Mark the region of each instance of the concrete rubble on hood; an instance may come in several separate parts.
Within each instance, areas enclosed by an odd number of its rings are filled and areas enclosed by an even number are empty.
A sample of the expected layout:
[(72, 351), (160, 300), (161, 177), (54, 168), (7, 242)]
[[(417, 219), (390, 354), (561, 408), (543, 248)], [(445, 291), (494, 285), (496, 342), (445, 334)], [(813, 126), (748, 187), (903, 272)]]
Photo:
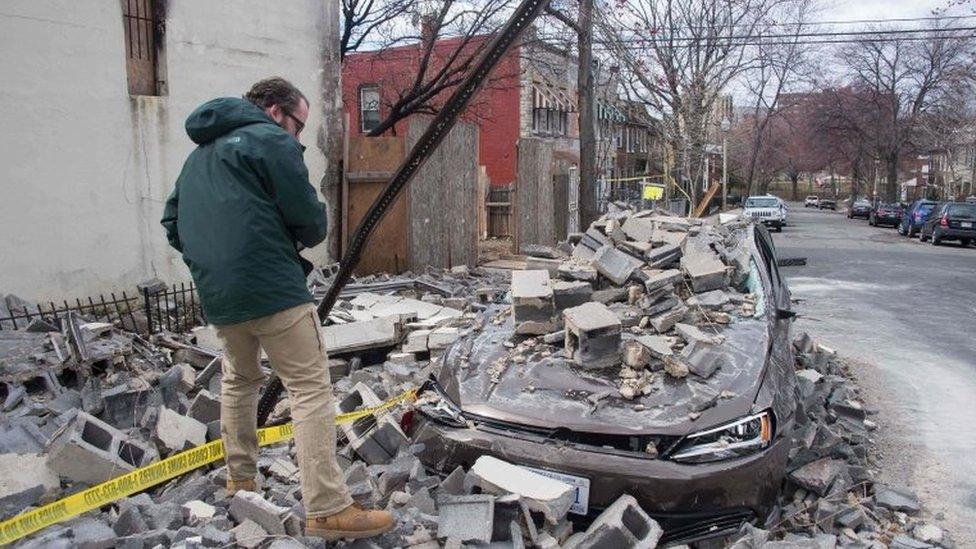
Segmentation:
[[(687, 384), (695, 397), (688, 402), (689, 417), (724, 397), (706, 385), (724, 365), (705, 352), (721, 347), (723, 327), (752, 317), (756, 298), (745, 286), (741, 254), (736, 251), (745, 221), (688, 220), (654, 212), (616, 211), (614, 220), (604, 219), (558, 247), (526, 247), (536, 274), (481, 267), (359, 278), (345, 288), (327, 320), (326, 332), (337, 414), (372, 406), (426, 381), (446, 349), (488, 325), (523, 319), (530, 330), (509, 343), (512, 361), (530, 361), (555, 353), (579, 354), (581, 368), (598, 365), (619, 384), (619, 397), (632, 406), (661, 382)], [(23, 468), (19, 483), (0, 484), (1, 520), (219, 435), (220, 366), (211, 332), (144, 336), (124, 332), (122, 318), (109, 327), (78, 315), (75, 330), (50, 319), (28, 330), (0, 331), (0, 383), (5, 389), (0, 427), (0, 466)], [(340, 426), (338, 460), (356, 503), (392, 510), (397, 521), (393, 531), (366, 542), (340, 541), (328, 547), (652, 547), (661, 540), (661, 526), (626, 493), (585, 528), (569, 519), (566, 486), (518, 465), (483, 455), (469, 471), (459, 467), (450, 473), (425, 470), (416, 456), (422, 452), (399, 427), (405, 404), (381, 416)], [(835, 355), (804, 335), (797, 338), (798, 422), (784, 495), (767, 523), (744, 528), (736, 547), (805, 546), (877, 547), (894, 543), (951, 546), (951, 534), (934, 525), (905, 488), (874, 485), (870, 438), (873, 423)], [(261, 448), (256, 492), (225, 493), (226, 468), (221, 461), (30, 536), (25, 546), (148, 547), (325, 547), (321, 540), (301, 537), (303, 514), (293, 442)], [(320, 300), (331, 284), (324, 271), (309, 277), (313, 295)], [(288, 417), (288, 401), (284, 398), (270, 418), (274, 422)], [(501, 316), (483, 314), (491, 304), (506, 305)], [(578, 353), (580, 338), (591, 343)]]

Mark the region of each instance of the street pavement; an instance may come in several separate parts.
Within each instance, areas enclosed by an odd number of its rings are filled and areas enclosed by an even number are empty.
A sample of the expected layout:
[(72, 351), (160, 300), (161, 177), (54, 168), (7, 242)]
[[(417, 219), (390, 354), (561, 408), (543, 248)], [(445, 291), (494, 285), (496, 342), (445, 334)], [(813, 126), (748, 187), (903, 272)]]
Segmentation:
[(880, 477), (890, 483), (912, 486), (931, 510), (940, 514), (960, 545), (976, 544), (976, 247), (963, 248), (955, 242), (937, 246), (900, 236), (894, 229), (872, 227), (864, 220), (849, 220), (843, 212), (805, 210), (801, 204), (791, 204), (790, 225), (773, 235), (779, 257), (807, 257), (807, 266), (781, 268), (787, 279), (800, 317), (794, 325), (795, 332), (806, 331), (851, 360), (869, 405), (877, 407), (882, 427), (877, 434), (885, 462)]

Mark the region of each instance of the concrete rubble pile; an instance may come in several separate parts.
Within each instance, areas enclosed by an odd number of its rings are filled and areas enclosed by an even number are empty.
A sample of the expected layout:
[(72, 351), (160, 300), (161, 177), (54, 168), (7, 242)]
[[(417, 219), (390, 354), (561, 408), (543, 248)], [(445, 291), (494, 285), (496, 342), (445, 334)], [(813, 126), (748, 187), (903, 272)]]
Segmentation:
[[(508, 296), (520, 343), (508, 342), (514, 364), (561, 352), (584, 368), (615, 369), (620, 397), (627, 401), (652, 390), (662, 377), (702, 387), (718, 368), (713, 351), (724, 340), (716, 328), (757, 314), (757, 300), (746, 284), (749, 266), (738, 233), (748, 220), (720, 223), (614, 208), (604, 218), (555, 247), (526, 246), (531, 269), (519, 271), (458, 267), (412, 275), (360, 277), (344, 289), (324, 329), (338, 414), (376, 405), (426, 381), (453, 342), (504, 318), (485, 312)], [(0, 331), (0, 472), (0, 520), (219, 437), (220, 348), (210, 328), (200, 327), (191, 334), (157, 334), (148, 339), (109, 324), (74, 316), (61, 319), (62, 328), (44, 322), (18, 331)], [(394, 530), (375, 539), (330, 544), (337, 547), (434, 549), (444, 547), (545, 548), (656, 547), (662, 528), (626, 493), (588, 524), (572, 522), (573, 487), (488, 455), (443, 477), (424, 468), (417, 456), (423, 451), (400, 428), (408, 404), (384, 413), (339, 426), (339, 461), (354, 498), (359, 504), (392, 509), (398, 521)], [(870, 418), (857, 398), (857, 391), (828, 350), (803, 337), (797, 339), (800, 421), (789, 469), (788, 491), (766, 531), (747, 526), (736, 547), (829, 547), (827, 537), (841, 547), (903, 547), (952, 546), (947, 533), (919, 519), (918, 500), (903, 491), (870, 483)], [(293, 442), (261, 448), (257, 492), (225, 493), (226, 468), (220, 462), (37, 533), (15, 546), (48, 547), (326, 547), (320, 539), (301, 537), (303, 511)], [(329, 270), (311, 276), (312, 294), (321, 299), (330, 284)], [(272, 422), (288, 417), (286, 397), (271, 415)]]
[(917, 549), (955, 546), (949, 533), (924, 516), (924, 511), (916, 495), (904, 486), (887, 486), (875, 481), (879, 464), (872, 447), (872, 433), (878, 426), (871, 411), (861, 401), (858, 388), (850, 373), (834, 351), (813, 341), (805, 332), (794, 339), (797, 373), (797, 426), (794, 431), (786, 485), (779, 504), (764, 529), (748, 526), (732, 547), (739, 549), (756, 549), (762, 547), (807, 548), (839, 547)]

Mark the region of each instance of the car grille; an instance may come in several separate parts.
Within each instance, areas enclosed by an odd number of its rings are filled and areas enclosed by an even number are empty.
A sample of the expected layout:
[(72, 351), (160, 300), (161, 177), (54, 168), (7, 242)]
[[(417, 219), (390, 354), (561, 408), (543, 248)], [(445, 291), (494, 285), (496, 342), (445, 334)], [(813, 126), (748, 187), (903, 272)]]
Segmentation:
[(753, 218), (763, 218), (772, 217), (772, 212), (764, 211), (755, 211), (750, 213)]
[(736, 508), (713, 513), (671, 515), (651, 514), (652, 518), (659, 522), (664, 531), (660, 544), (682, 544), (713, 537), (735, 533), (746, 522), (751, 522), (755, 520), (755, 514), (752, 510), (745, 508)]
[(579, 432), (564, 428), (550, 429), (513, 423), (486, 418), (466, 413), (465, 418), (471, 420), (478, 429), (500, 435), (533, 440), (538, 442), (551, 441), (559, 441), (587, 447), (588, 451), (627, 455), (631, 457), (649, 457), (647, 451), (648, 445), (653, 445), (659, 455), (663, 455), (677, 443), (681, 437), (657, 435), (619, 435)]

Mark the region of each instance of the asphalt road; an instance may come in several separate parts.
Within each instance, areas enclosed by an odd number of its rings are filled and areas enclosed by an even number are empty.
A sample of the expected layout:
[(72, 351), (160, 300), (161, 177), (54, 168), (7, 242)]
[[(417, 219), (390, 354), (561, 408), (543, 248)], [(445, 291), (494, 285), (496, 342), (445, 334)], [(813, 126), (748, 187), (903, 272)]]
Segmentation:
[(937, 246), (900, 236), (894, 229), (872, 227), (864, 220), (849, 220), (844, 213), (804, 209), (800, 203), (791, 205), (790, 224), (774, 237), (779, 257), (807, 257), (805, 267), (783, 267), (800, 316), (794, 330), (807, 331), (851, 360), (868, 405), (877, 409), (882, 428), (876, 433), (883, 460), (880, 478), (888, 483), (911, 486), (954, 535), (960, 546), (976, 546), (976, 247), (963, 248), (955, 242)]

